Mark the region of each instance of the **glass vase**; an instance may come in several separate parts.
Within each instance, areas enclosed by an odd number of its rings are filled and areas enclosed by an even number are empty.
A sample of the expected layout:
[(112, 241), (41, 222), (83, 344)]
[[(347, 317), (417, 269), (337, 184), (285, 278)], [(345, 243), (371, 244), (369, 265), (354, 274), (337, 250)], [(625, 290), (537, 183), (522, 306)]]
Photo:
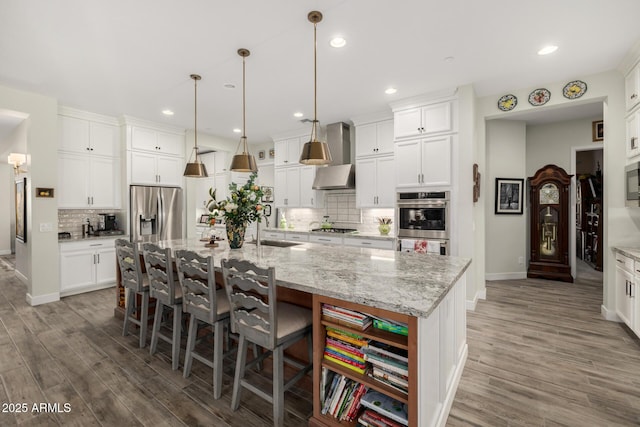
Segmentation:
[(388, 235), (391, 229), (391, 226), (388, 224), (380, 224), (378, 227), (378, 229), (381, 235)]

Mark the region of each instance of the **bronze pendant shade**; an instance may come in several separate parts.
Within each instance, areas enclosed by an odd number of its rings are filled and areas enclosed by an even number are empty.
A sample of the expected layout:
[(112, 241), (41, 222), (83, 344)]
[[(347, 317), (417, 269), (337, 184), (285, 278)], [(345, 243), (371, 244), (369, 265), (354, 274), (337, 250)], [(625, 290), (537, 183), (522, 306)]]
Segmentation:
[[(245, 106), (246, 102), (245, 79), (245, 58), (250, 55), (250, 51), (242, 48), (238, 50), (238, 54), (243, 58), (243, 88), (242, 109), (243, 107), (242, 116), (243, 120), (242, 133), (238, 148), (237, 153), (233, 157), (230, 167), (230, 171), (243, 172), (257, 172), (258, 168), (255, 159), (253, 155), (249, 153), (246, 134), (246, 113)], [(238, 152), (242, 149), (241, 153)]]
[(316, 33), (317, 27), (317, 23), (321, 21), (323, 16), (319, 11), (313, 11), (308, 14), (308, 20), (314, 24), (314, 119), (312, 123), (312, 128), (310, 140), (304, 144), (299, 162), (306, 165), (323, 165), (330, 164), (332, 160), (331, 154), (327, 143), (317, 139), (317, 128), (318, 124), (317, 115), (317, 38)]
[(195, 158), (193, 162), (189, 161), (186, 165), (183, 175), (184, 177), (203, 178), (208, 177), (206, 166), (200, 161), (197, 142), (197, 81), (201, 79), (201, 75), (193, 74), (189, 77), (194, 80), (194, 146), (191, 157), (195, 154)]

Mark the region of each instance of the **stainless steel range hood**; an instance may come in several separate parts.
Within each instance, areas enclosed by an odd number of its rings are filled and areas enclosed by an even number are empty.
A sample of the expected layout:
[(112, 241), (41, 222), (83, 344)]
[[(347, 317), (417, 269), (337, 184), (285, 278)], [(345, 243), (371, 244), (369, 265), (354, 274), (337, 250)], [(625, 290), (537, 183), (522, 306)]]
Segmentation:
[(326, 129), (327, 137), (327, 141), (333, 161), (330, 165), (318, 168), (312, 188), (322, 190), (351, 189), (355, 189), (355, 166), (350, 163), (350, 132), (349, 125), (340, 122), (327, 125)]

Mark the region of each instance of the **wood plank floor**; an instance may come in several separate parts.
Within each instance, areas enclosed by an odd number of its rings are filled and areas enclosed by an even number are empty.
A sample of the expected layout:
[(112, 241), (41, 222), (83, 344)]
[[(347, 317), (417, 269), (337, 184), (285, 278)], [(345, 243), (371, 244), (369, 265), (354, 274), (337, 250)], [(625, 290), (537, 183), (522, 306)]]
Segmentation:
[[(476, 312), (468, 312), (469, 355), (447, 426), (593, 426), (640, 425), (640, 342), (623, 326), (600, 319), (602, 295), (601, 279), (597, 275), (569, 284), (540, 280), (488, 282), (486, 300), (479, 303)], [(66, 298), (59, 302), (36, 307), (25, 304), (25, 287), (15, 278), (10, 264), (4, 263), (0, 256), (0, 403), (70, 403), (69, 413), (23, 413), (0, 413), (0, 425), (155, 426), (189, 425), (258, 427), (271, 425), (271, 405), (248, 392), (243, 393), (241, 408), (236, 413), (229, 409), (233, 363), (226, 363), (222, 399), (212, 400), (210, 369), (195, 361), (192, 375), (188, 380), (170, 369), (169, 347), (160, 342), (160, 353), (149, 357), (148, 348), (138, 349), (136, 336), (121, 337), (121, 321), (113, 317), (113, 290), (109, 289)], [(307, 382), (286, 395), (286, 426), (304, 426), (311, 413), (311, 384)]]

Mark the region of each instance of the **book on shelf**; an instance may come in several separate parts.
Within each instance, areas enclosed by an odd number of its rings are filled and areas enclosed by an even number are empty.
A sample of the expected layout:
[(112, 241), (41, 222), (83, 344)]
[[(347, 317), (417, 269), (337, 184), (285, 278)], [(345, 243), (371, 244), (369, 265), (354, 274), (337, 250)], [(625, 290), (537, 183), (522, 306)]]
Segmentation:
[(392, 358), (383, 356), (375, 353), (366, 353), (366, 361), (370, 362), (372, 366), (381, 368), (387, 371), (392, 372), (399, 375), (408, 376), (408, 364), (400, 362)]
[(325, 398), (333, 381), (337, 374), (333, 371), (332, 371), (325, 367), (322, 367), (321, 377), (320, 394), (320, 398), (321, 408), (324, 407)]
[(327, 412), (329, 415), (333, 415), (334, 412), (340, 401), (343, 394), (344, 389), (349, 379), (343, 376), (341, 376), (336, 389), (333, 395), (329, 408)]
[(377, 377), (373, 375), (370, 375), (374, 380), (405, 395), (408, 395), (408, 388), (403, 386), (398, 385), (386, 379), (381, 377)]
[(328, 387), (326, 391), (323, 399), (321, 399), (323, 402), (321, 413), (326, 414), (330, 406), (337, 388), (338, 384), (343, 377), (342, 375), (336, 374), (334, 373), (331, 383)]
[(404, 426), (408, 426), (408, 412), (407, 405), (380, 392), (374, 390), (370, 390), (361, 398), (361, 404), (366, 407)]
[(354, 355), (363, 359), (365, 354), (361, 346), (355, 346), (340, 340), (329, 337), (326, 337), (325, 341), (325, 345), (333, 347), (349, 353)]
[(360, 384), (356, 381), (348, 380), (342, 395), (336, 409), (333, 414), (333, 417), (339, 420), (344, 412), (346, 408), (351, 402), (353, 398), (354, 389)]
[(355, 390), (354, 390), (352, 399), (350, 404), (347, 410), (343, 414), (340, 418), (341, 422), (343, 420), (350, 422), (354, 420), (358, 412), (361, 405), (360, 401), (362, 397), (368, 389), (363, 383), (359, 383)]
[(390, 357), (406, 364), (408, 363), (408, 351), (405, 349), (401, 349), (397, 347), (384, 343), (372, 340), (371, 339), (365, 351), (370, 352), (377, 353), (384, 356)]
[(373, 324), (374, 328), (406, 336), (408, 336), (408, 327), (406, 324), (402, 324), (394, 322), (385, 319), (381, 319), (375, 318), (377, 319), (373, 319)]
[(365, 338), (356, 334), (338, 329), (330, 327), (326, 327), (326, 333), (329, 337), (340, 340), (346, 343), (359, 347), (366, 346), (369, 341)]
[(329, 349), (333, 352), (344, 355), (344, 356), (364, 364), (365, 362), (364, 353), (352, 351), (348, 349), (342, 347), (337, 344), (326, 342), (325, 349)]
[(346, 368), (358, 373), (363, 374), (366, 372), (366, 364), (359, 364), (338, 355), (329, 352), (325, 350), (324, 355), (323, 353), (323, 358), (339, 365)]
[(342, 309), (324, 304), (322, 310), (322, 315), (323, 319), (329, 321), (353, 328), (364, 330), (372, 324), (372, 320), (369, 316), (356, 312), (350, 310)]
[(366, 427), (402, 427), (402, 424), (401, 424), (370, 409), (366, 409), (358, 419), (358, 422), (362, 425)]

